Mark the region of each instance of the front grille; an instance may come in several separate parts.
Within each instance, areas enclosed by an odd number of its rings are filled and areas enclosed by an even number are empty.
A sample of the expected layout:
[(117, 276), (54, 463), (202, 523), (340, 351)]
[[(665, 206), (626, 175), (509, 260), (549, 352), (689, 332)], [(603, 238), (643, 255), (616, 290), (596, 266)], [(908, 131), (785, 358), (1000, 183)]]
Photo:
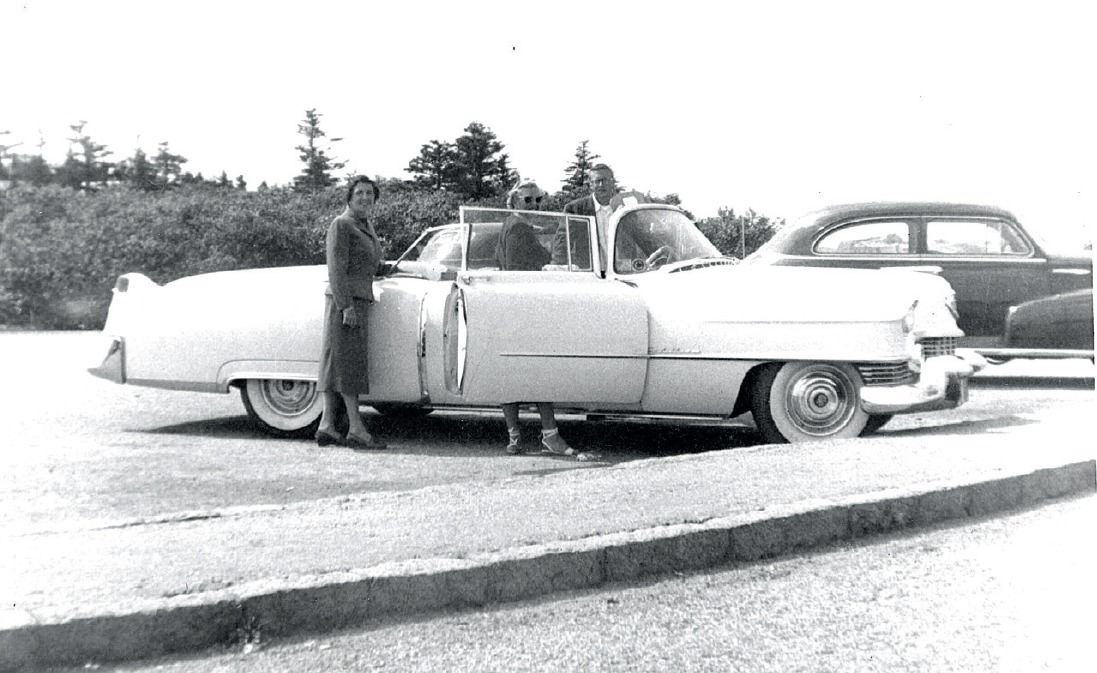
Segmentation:
[(897, 363), (861, 363), (856, 365), (866, 386), (902, 385), (911, 383), (916, 380), (916, 373), (909, 368), (907, 361)]
[(958, 337), (925, 337), (919, 341), (922, 348), (923, 358), (945, 355), (954, 355), (958, 342)]

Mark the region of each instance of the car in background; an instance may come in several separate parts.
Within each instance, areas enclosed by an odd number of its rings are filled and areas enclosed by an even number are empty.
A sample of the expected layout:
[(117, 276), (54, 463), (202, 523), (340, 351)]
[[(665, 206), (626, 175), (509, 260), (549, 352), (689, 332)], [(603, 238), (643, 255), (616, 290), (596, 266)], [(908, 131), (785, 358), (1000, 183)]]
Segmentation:
[[(966, 401), (968, 378), (985, 364), (978, 354), (957, 349), (952, 289), (940, 278), (918, 273), (743, 266), (718, 252), (683, 211), (668, 205), (638, 203), (617, 209), (600, 233), (592, 216), (461, 207), (459, 223), (429, 230), (373, 284), (376, 300), (368, 315), (371, 391), (359, 399), (386, 415), (410, 417), (436, 409), (495, 408), (502, 402), (547, 400), (575, 413), (672, 419), (727, 419), (749, 412), (767, 442), (789, 442), (854, 437), (875, 431), (895, 414), (951, 409)], [(203, 273), (159, 285), (137, 272), (119, 277), (103, 332), (102, 359), (90, 372), (118, 383), (191, 391), (226, 392), (238, 388), (250, 417), (273, 434), (307, 434), (315, 428), (323, 404), (316, 390), (326, 268), (315, 266)], [(527, 228), (526, 242), (563, 255), (535, 268), (510, 268), (498, 254), (504, 229)]]
[(1055, 349), (1072, 352), (1076, 356), (1093, 358), (1094, 338), (1093, 295), (1092, 289), (1083, 289), (1032, 300), (1011, 308), (1007, 320), (1005, 336), (1005, 347), (1012, 349)]
[[(1006, 210), (992, 206), (929, 202), (883, 202), (836, 205), (808, 213), (783, 229), (743, 262), (748, 265), (800, 266), (875, 269), (913, 269), (936, 273), (948, 281), (956, 293), (959, 327), (966, 333), (959, 345), (973, 348), (995, 363), (1015, 357), (1093, 357), (1092, 318), (1087, 332), (1083, 312), (1092, 313), (1093, 257), (1083, 250), (1073, 254), (1054, 254)], [(1016, 308), (1013, 334), (1007, 338), (1007, 320)], [(1029, 302), (1059, 296), (1065, 297), (1030, 306)], [(1065, 332), (1062, 325), (1074, 326)]]

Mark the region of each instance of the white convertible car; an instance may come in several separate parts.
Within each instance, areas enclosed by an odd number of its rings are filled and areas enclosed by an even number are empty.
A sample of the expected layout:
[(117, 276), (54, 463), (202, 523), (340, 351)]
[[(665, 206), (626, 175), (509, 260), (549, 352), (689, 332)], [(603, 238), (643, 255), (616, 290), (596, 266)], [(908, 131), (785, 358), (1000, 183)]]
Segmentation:
[[(508, 247), (507, 256), (539, 260), (533, 270), (501, 269), (496, 245), (513, 211), (461, 208), (460, 223), (427, 230), (377, 283), (369, 321), (371, 393), (360, 400), (382, 413), (412, 417), (434, 409), (489, 407), (508, 401), (554, 401), (561, 410), (604, 415), (726, 419), (750, 412), (767, 442), (794, 442), (861, 435), (876, 430), (895, 414), (952, 408), (966, 401), (967, 379), (986, 363), (973, 352), (958, 351), (954, 293), (944, 279), (918, 272), (739, 266), (719, 253), (680, 209), (660, 204), (631, 204), (614, 212), (601, 242), (593, 218), (557, 213), (518, 213), (526, 235), (507, 244), (540, 246), (521, 255)], [(324, 265), (209, 273), (158, 285), (139, 273), (119, 277), (104, 330), (103, 361), (89, 371), (98, 376), (130, 385), (224, 393), (238, 387), (249, 416), (274, 434), (308, 434), (314, 430), (322, 405), (315, 391), (326, 275)]]

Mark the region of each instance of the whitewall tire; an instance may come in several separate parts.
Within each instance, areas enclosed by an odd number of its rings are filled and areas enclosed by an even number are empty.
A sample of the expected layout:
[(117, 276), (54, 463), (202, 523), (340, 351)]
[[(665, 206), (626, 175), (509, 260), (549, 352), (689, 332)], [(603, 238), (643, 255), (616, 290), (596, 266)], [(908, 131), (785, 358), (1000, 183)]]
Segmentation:
[(752, 392), (751, 410), (758, 428), (767, 442), (781, 443), (858, 437), (865, 428), (870, 416), (861, 409), (859, 395), (863, 382), (856, 368), (847, 363), (789, 362), (767, 364), (758, 378)]
[(267, 432), (276, 436), (308, 437), (315, 433), (323, 407), (322, 395), (317, 393), (315, 382), (285, 379), (248, 379), (241, 387), (241, 397), (249, 417)]

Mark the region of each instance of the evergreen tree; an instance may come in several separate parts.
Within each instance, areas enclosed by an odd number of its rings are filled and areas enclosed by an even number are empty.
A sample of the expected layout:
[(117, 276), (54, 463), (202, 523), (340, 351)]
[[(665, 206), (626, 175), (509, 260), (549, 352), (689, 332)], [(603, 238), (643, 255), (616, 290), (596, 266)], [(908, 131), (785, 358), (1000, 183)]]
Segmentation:
[(34, 155), (12, 155), (11, 171), (10, 178), (14, 183), (23, 183), (38, 186), (49, 184), (53, 179), (52, 170), (41, 154)]
[(182, 164), (188, 161), (185, 157), (171, 152), (167, 141), (162, 141), (159, 145), (158, 151), (152, 162), (155, 172), (157, 187), (166, 188), (174, 185), (183, 182)]
[(235, 182), (235, 188), (241, 191), (246, 191), (247, 187), (247, 183), (242, 175), (237, 175)]
[[(112, 153), (106, 146), (95, 142), (84, 130), (87, 122), (81, 119), (77, 124), (69, 125), (77, 136), (69, 138), (70, 148), (66, 161), (69, 165), (68, 170), (70, 174), (67, 179), (83, 189), (90, 189), (93, 183), (98, 182), (105, 185), (108, 179), (110, 164), (103, 160)], [(69, 158), (74, 159), (70, 164)]]
[(474, 200), (489, 198), (500, 193), (500, 187), (509, 176), (511, 170), (505, 158), (501, 160), (502, 151), (505, 147), (491, 130), (477, 122), (472, 122), (464, 129), (465, 135), (458, 137), (455, 143), (456, 156), (455, 165), (457, 189), (466, 198)]
[(219, 188), (230, 189), (233, 185), (232, 181), (227, 177), (227, 172), (223, 170), (221, 174), (216, 183)]
[[(306, 117), (298, 125), (298, 133), (306, 137), (305, 144), (296, 146), (301, 160), (305, 166), (301, 174), (294, 178), (294, 188), (301, 191), (315, 191), (335, 184), (336, 180), (332, 177), (331, 172), (343, 168), (345, 163), (332, 160), (318, 142), (327, 134), (319, 127), (320, 115), (314, 108), (306, 111)], [(332, 138), (329, 143), (338, 142), (342, 138)]]
[(581, 197), (591, 192), (588, 174), (589, 170), (600, 156), (591, 152), (588, 147), (589, 140), (584, 140), (576, 147), (575, 158), (566, 168), (564, 184), (562, 191), (569, 200)]
[(115, 165), (114, 174), (117, 179), (137, 189), (147, 191), (157, 189), (157, 174), (154, 166), (142, 148), (136, 148), (133, 156)]
[(406, 170), (414, 176), (413, 181), (417, 186), (433, 189), (449, 189), (456, 185), (455, 177), (456, 173), (455, 167), (457, 155), (456, 146), (451, 143), (443, 142), (435, 139), (422, 146), (419, 155), (411, 160)]
[[(11, 144), (6, 144), (0, 143), (0, 180), (10, 179), (14, 180), (15, 167), (16, 163), (16, 155), (11, 154), (11, 170), (4, 165), (4, 159), (9, 155), (9, 151), (22, 143), (17, 143)], [(11, 131), (0, 131), (0, 138), (9, 135)]]
[(518, 182), (520, 176), (517, 170), (509, 167), (509, 155), (504, 153), (499, 156), (497, 167), (497, 174), (493, 180), (494, 186), (497, 194), (504, 194)]
[(64, 162), (57, 168), (57, 182), (63, 186), (75, 189), (81, 189), (84, 182), (84, 177), (85, 173), (83, 164), (77, 159), (72, 148), (69, 148), (66, 152), (66, 156)]

